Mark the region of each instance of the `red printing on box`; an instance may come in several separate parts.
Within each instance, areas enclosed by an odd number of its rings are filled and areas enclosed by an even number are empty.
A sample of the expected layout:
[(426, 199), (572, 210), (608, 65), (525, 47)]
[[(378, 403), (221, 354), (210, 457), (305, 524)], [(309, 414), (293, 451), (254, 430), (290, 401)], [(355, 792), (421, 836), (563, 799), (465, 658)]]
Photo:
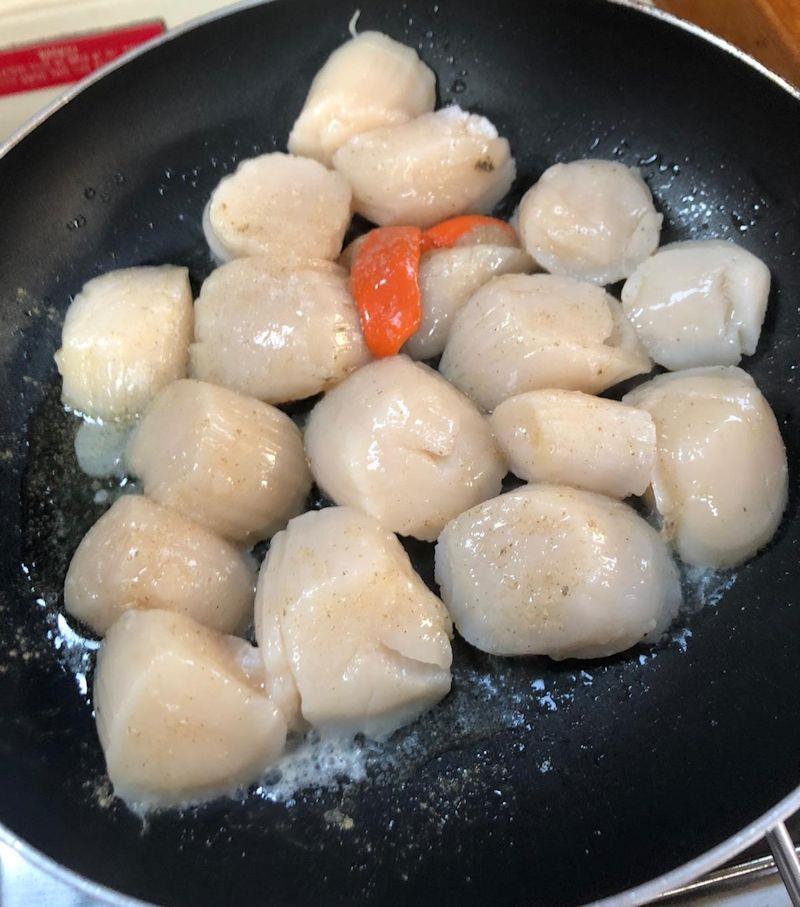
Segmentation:
[(165, 31), (163, 21), (150, 21), (130, 26), (63, 38), (45, 42), (17, 47), (0, 52), (0, 96), (29, 91), (75, 82), (134, 47)]

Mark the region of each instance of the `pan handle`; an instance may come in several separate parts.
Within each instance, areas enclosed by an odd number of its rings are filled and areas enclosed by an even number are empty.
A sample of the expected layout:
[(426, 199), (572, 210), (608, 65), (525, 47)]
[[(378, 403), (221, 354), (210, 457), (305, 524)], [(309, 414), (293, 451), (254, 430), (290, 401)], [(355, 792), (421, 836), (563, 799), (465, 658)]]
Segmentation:
[(791, 900), (793, 907), (800, 907), (800, 860), (784, 823), (782, 821), (766, 832), (766, 838), (783, 882)]

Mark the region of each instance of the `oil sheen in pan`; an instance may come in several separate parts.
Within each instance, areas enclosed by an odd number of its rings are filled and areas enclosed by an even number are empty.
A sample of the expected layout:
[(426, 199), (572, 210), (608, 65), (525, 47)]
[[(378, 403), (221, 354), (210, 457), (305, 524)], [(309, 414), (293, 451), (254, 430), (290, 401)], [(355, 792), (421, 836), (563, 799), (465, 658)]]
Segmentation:
[[(666, 646), (683, 652), (691, 642), (691, 631), (679, 622), (658, 647), (638, 647), (614, 659), (556, 664), (544, 658), (502, 659), (475, 650), (456, 637), (454, 643), (453, 690), (443, 702), (383, 744), (362, 739), (323, 742), (313, 736), (293, 741), (290, 751), (248, 794), (291, 807), (300, 799), (317, 804), (325, 821), (349, 831), (353, 820), (347, 810), (362, 785), (379, 785), (398, 795), (404, 780), (445, 755), (502, 734), (519, 753), (531, 747), (534, 767), (542, 774), (557, 770), (557, 760), (537, 724), (544, 713), (571, 709), (579, 725), (581, 708), (591, 707), (594, 686), (618, 686), (620, 702), (648, 691), (653, 663)], [(61, 406), (57, 382), (46, 388), (41, 407), (32, 415), (29, 427), (29, 461), (23, 484), (25, 562), (21, 566), (30, 594), (46, 625), (45, 639), (23, 641), (31, 657), (44, 646), (52, 646), (63, 669), (74, 677), (78, 695), (85, 701), (87, 712), (91, 709), (91, 680), (97, 641), (86, 637), (62, 612), (62, 582), (74, 549), (94, 521), (120, 495), (139, 491), (128, 479), (90, 479), (79, 470), (74, 453), (74, 437), (80, 422)], [(717, 604), (736, 579), (736, 574), (684, 568), (683, 581), (687, 611)], [(430, 793), (431, 809), (449, 814), (466, 809), (472, 787), (479, 779), (457, 771), (454, 777), (438, 774)], [(414, 566), (433, 590), (433, 544), (403, 539)], [(107, 778), (100, 772), (85, 781), (102, 806), (113, 802)], [(623, 684), (620, 660), (634, 664), (636, 684)], [(289, 413), (301, 424), (311, 403), (288, 406)], [(328, 507), (328, 502), (312, 491), (309, 507)], [(506, 489), (521, 483), (509, 476)], [(232, 791), (233, 797), (245, 797), (248, 792)], [(263, 558), (266, 545), (256, 551)]]

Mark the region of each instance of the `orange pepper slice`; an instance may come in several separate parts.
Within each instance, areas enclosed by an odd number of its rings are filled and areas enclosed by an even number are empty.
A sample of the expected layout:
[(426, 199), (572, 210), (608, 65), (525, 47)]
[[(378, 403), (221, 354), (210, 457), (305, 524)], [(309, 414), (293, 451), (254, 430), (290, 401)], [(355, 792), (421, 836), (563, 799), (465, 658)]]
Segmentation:
[(518, 246), (518, 241), (514, 229), (507, 223), (498, 219), (481, 215), (463, 215), (448, 219), (426, 230), (423, 234), (421, 251), (425, 253), (434, 249), (451, 248), (458, 244), (467, 244), (459, 242), (468, 239), (468, 234), (476, 230), (489, 228), (509, 245)]
[(419, 283), (419, 269), (422, 232), (418, 227), (395, 226), (377, 228), (370, 232), (356, 250), (350, 274), (351, 291), (357, 306), (366, 343), (372, 354), (378, 358), (397, 354), (407, 339), (418, 329), (421, 319), (421, 303)]

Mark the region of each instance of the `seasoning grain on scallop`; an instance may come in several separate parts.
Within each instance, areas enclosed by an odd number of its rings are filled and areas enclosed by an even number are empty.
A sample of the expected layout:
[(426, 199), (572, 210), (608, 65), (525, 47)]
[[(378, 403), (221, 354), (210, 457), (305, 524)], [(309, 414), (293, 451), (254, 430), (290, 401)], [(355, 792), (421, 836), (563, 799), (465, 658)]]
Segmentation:
[(547, 169), (522, 199), (516, 216), (523, 245), (541, 267), (552, 273), (606, 285), (627, 277), (658, 247), (662, 215), (656, 212), (649, 189), (637, 171), (617, 162), (591, 159), (556, 164)]
[(137, 267), (108, 272), (87, 282), (72, 302), (65, 316), (61, 347), (54, 356), (62, 379), (62, 399), (67, 406), (93, 419), (108, 420), (126, 420), (140, 413), (155, 393), (170, 382), (185, 376), (192, 331), (192, 297), (187, 268), (165, 265), (156, 267)]
[(509, 398), (497, 407), (490, 418), (490, 423), (512, 471), (524, 481), (563, 484), (619, 498), (643, 494), (649, 486), (656, 457), (656, 430), (649, 412), (617, 402), (569, 390), (535, 390)]
[(334, 507), (298, 516), (273, 540), (259, 578), (256, 600), (256, 633), (268, 676), (268, 690), (296, 726), (298, 716), (328, 736), (363, 734), (383, 738), (434, 705), (451, 689), (451, 622), (443, 605), (414, 571), (408, 557), (396, 537), (371, 517), (347, 507)]
[(475, 647), (498, 656), (548, 655), (554, 659), (607, 657), (641, 642), (657, 642), (677, 614), (682, 600), (678, 573), (667, 547), (656, 531), (627, 505), (600, 495), (560, 485), (529, 485), (476, 506), (453, 520), (442, 533), (436, 546), (436, 577), (443, 599), (460, 634)]
[(213, 256), (221, 262), (244, 256), (264, 255), (278, 262), (299, 262), (305, 259), (334, 259), (339, 255), (350, 218), (351, 192), (344, 179), (311, 159), (275, 152), (242, 161), (235, 172), (223, 178), (213, 192), (203, 215), (204, 232)]
[(140, 495), (127, 495), (118, 499), (83, 538), (71, 561), (64, 585), (65, 610), (100, 635), (104, 634), (121, 614), (130, 609), (158, 609), (184, 614), (219, 632), (234, 633), (242, 631), (250, 619), (255, 585), (255, 563), (252, 558), (209, 530)]
[(292, 420), (276, 408), (221, 387), (189, 379), (173, 383), (156, 397), (146, 411), (129, 444), (126, 458), (132, 471), (142, 481), (146, 495), (230, 540), (251, 543), (270, 537), (303, 509), (312, 481), (304, 458), (302, 436)]
[(379, 32), (367, 31), (354, 37), (335, 50), (315, 76), (300, 114), (295, 122), (288, 139), (288, 150), (293, 154), (316, 159), (327, 166), (331, 165), (333, 155), (350, 137), (379, 127), (400, 124), (433, 110), (435, 105), (435, 74), (420, 60), (416, 51)]
[(322, 491), (337, 503), (355, 507), (373, 516), (390, 530), (425, 540), (434, 540), (449, 519), (476, 503), (498, 493), (506, 467), (487, 422), (470, 401), (428, 367), (400, 355), (379, 360), (357, 371), (315, 406), (307, 424), (305, 444), (312, 471)]
[(110, 629), (99, 650), (95, 674), (94, 697), (98, 731), (114, 793), (132, 805), (148, 807), (183, 806), (234, 791), (237, 787), (251, 783), (283, 753), (287, 726), (283, 714), (264, 692), (264, 668), (256, 650), (244, 640), (219, 634), (180, 614), (157, 611), (127, 611)]
[(427, 113), (405, 124), (384, 127), (353, 136), (334, 154), (333, 165), (352, 187), (355, 210), (378, 225), (412, 225), (427, 227), (460, 213), (488, 213), (509, 190), (517, 171), (507, 140), (500, 137), (494, 125), (485, 118), (451, 106), (433, 113)]
[(514, 274), (493, 278), (472, 296), (454, 317), (440, 365), (440, 372), (484, 410), (490, 411), (507, 398), (529, 390), (558, 388), (596, 394), (630, 377), (651, 370), (651, 362), (622, 311), (619, 303), (601, 288), (565, 277)]
[(270, 258), (254, 257), (233, 261), (215, 270), (204, 283), (195, 306), (195, 341), (191, 348), (191, 372), (194, 377), (223, 385), (272, 404), (307, 398), (332, 386), (370, 359), (344, 270), (331, 262), (315, 262), (291, 269), (276, 266)]

